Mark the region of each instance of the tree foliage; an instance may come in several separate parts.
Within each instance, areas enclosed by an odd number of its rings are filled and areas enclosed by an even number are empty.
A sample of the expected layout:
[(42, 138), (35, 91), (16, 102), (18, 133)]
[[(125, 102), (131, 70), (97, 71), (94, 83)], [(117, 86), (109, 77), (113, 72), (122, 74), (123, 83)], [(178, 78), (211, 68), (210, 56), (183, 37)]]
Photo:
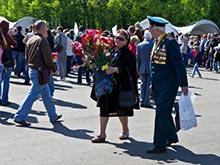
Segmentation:
[(87, 27), (109, 29), (115, 25), (126, 28), (138, 21), (145, 19), (147, 15), (160, 16), (166, 18), (173, 24), (177, 26), (183, 26), (192, 23), (201, 19), (209, 19), (220, 25), (220, 1), (206, 0), (0, 0), (0, 10), (1, 16), (6, 17), (8, 20), (15, 21), (24, 16), (32, 16), (38, 19), (43, 19), (49, 22), (51, 27), (54, 27), (60, 24), (65, 27), (72, 28), (76, 22)]

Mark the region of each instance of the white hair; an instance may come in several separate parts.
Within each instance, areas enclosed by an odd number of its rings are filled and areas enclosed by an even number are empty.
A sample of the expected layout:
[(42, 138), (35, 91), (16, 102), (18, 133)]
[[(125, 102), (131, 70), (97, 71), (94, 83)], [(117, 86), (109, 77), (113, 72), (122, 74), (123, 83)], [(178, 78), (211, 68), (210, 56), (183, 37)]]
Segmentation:
[(154, 29), (162, 32), (165, 32), (165, 27), (163, 27), (155, 26)]
[(151, 40), (152, 38), (152, 34), (148, 31), (150, 30), (145, 30), (144, 33), (144, 39), (147, 40)]

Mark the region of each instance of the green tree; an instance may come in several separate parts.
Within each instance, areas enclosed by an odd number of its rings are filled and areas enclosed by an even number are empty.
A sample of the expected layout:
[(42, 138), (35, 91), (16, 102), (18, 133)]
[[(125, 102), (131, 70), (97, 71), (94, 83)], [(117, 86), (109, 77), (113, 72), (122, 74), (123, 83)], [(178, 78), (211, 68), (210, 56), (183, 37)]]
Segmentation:
[(158, 16), (166, 18), (173, 24), (177, 26), (185, 26), (201, 19), (209, 19), (220, 25), (220, 1), (206, 0), (0, 0), (0, 11), (1, 15), (11, 21), (16, 21), (20, 18), (26, 16), (32, 16), (38, 19), (44, 19), (48, 21), (51, 27), (55, 27), (61, 25), (67, 28), (73, 28), (75, 22), (86, 27), (94, 28), (111, 29), (116, 24), (120, 27), (126, 28), (136, 22), (145, 19), (149, 15)]

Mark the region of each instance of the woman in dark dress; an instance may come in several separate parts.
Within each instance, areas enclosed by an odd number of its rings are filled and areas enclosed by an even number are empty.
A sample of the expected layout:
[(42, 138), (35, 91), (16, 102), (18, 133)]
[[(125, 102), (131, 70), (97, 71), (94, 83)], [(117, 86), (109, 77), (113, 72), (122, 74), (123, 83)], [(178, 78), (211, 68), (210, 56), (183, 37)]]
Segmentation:
[(108, 121), (109, 117), (114, 117), (118, 116), (122, 126), (122, 132), (120, 136), (119, 137), (121, 140), (130, 138), (129, 137), (128, 118), (128, 116), (133, 116), (133, 108), (125, 108), (119, 107), (118, 103), (118, 99), (119, 91), (127, 91), (132, 89), (132, 86), (129, 79), (129, 71), (132, 78), (132, 82), (135, 89), (136, 91), (137, 89), (137, 81), (136, 64), (136, 60), (129, 49), (128, 50), (129, 35), (126, 30), (122, 29), (118, 30), (114, 40), (115, 44), (115, 48), (112, 54), (112, 60), (111, 67), (109, 67), (106, 71), (107, 74), (113, 74), (115, 81), (114, 87), (112, 92), (111, 94), (107, 94), (102, 96), (98, 99), (97, 106), (100, 107), (100, 133), (99, 135), (94, 137), (91, 141), (94, 143), (100, 143), (105, 142), (106, 136), (106, 128)]

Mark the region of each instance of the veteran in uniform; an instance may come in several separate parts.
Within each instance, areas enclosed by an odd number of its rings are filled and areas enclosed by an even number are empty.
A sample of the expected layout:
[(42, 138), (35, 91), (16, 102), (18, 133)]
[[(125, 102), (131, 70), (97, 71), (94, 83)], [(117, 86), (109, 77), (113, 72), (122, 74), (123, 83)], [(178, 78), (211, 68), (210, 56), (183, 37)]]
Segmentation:
[(165, 32), (165, 26), (168, 22), (158, 17), (154, 17), (148, 16), (148, 18), (150, 25), (149, 29), (155, 41), (154, 46), (152, 50), (151, 56), (152, 64), (152, 87), (154, 95), (156, 107), (155, 123), (154, 134), (154, 138), (153, 142), (154, 146), (153, 148), (147, 151), (147, 153), (161, 153), (166, 152), (166, 147), (178, 142), (178, 137), (176, 133), (174, 122), (171, 114), (175, 99), (179, 86), (180, 86), (182, 91), (184, 95), (188, 95), (188, 84), (186, 70), (183, 62), (182, 57), (178, 43), (174, 39), (170, 39)]

